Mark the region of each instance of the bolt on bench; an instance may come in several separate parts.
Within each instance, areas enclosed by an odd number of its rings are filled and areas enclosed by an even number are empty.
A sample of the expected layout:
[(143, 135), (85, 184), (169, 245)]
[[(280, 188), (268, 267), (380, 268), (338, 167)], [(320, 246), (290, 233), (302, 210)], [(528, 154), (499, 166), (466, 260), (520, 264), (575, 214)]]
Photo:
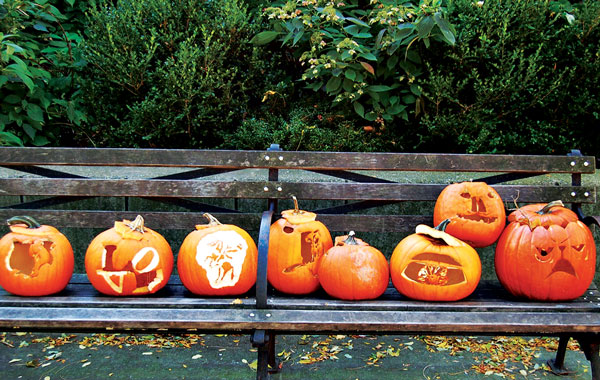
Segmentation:
[[(591, 362), (593, 379), (600, 380), (600, 293), (593, 283), (584, 296), (570, 302), (537, 302), (515, 299), (494, 279), (482, 281), (472, 295), (459, 302), (420, 302), (405, 298), (391, 286), (376, 300), (355, 302), (334, 300), (321, 291), (307, 296), (290, 296), (277, 292), (267, 283), (267, 257), (270, 225), (278, 218), (279, 204), (296, 196), (304, 209), (316, 212), (335, 237), (355, 230), (358, 235), (411, 234), (418, 224), (432, 225), (432, 206), (422, 213), (421, 202), (433, 203), (447, 183), (473, 180), (486, 182), (496, 189), (509, 209), (516, 199), (520, 204), (547, 202), (562, 199), (589, 225), (598, 219), (583, 215), (582, 205), (596, 203), (596, 187), (583, 184), (582, 176), (595, 173), (595, 158), (573, 152), (567, 156), (547, 156), (309, 152), (286, 152), (274, 145), (267, 151), (53, 148), (0, 148), (0, 203), (0, 220), (27, 214), (42, 223), (71, 231), (110, 228), (116, 220), (133, 219), (140, 213), (151, 229), (185, 234), (202, 222), (202, 213), (209, 212), (223, 223), (235, 224), (257, 235), (258, 254), (257, 285), (242, 297), (199, 297), (186, 290), (177, 276), (172, 276), (167, 286), (155, 294), (135, 297), (113, 297), (100, 294), (90, 284), (84, 274), (75, 273), (65, 291), (46, 297), (19, 297), (0, 290), (0, 329), (8, 331), (72, 331), (181, 332), (192, 331), (248, 333), (258, 350), (258, 379), (268, 378), (268, 372), (280, 370), (275, 360), (275, 338), (277, 334), (318, 333), (535, 335), (561, 337), (556, 358), (551, 365), (556, 372), (561, 372), (569, 338), (577, 339)], [(526, 178), (558, 173), (562, 180), (540, 185), (526, 185)], [(440, 172), (447, 177), (435, 183), (421, 180), (420, 173)], [(379, 247), (388, 256), (400, 239)], [(75, 249), (76, 258), (83, 258), (85, 246)], [(169, 241), (175, 254), (181, 241)], [(305, 206), (312, 201), (317, 209)]]

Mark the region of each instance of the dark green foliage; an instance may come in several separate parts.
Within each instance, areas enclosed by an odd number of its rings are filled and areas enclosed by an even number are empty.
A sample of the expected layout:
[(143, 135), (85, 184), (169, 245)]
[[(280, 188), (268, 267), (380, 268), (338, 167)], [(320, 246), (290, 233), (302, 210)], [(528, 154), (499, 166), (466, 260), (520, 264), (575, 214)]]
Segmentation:
[(30, 1), (14, 0), (0, 0), (0, 145), (35, 145), (58, 144), (61, 135), (70, 135), (71, 131), (85, 121), (85, 116), (80, 109), (75, 69), (83, 64), (78, 47), (81, 41), (79, 30), (78, 17), (82, 15), (80, 5), (74, 5), (75, 1), (41, 0)]
[(89, 9), (85, 51), (88, 67), (85, 96), (91, 120), (84, 143), (107, 146), (214, 147), (220, 134), (233, 132), (244, 117), (258, 107), (266, 87), (278, 79), (272, 77), (276, 73), (271, 62), (277, 62), (278, 54), (271, 54), (250, 44), (249, 40), (258, 30), (243, 1), (237, 0), (212, 1), (192, 0), (171, 1), (153, 0), (118, 1), (100, 1)]
[(457, 31), (457, 43), (455, 47), (424, 58), (428, 65), (430, 74), (424, 83), (425, 113), (420, 123), (420, 142), (416, 148), (422, 150), (443, 150), (461, 152), (564, 153), (574, 148), (580, 148), (586, 153), (599, 155), (600, 137), (597, 130), (600, 117), (600, 2), (590, 0), (572, 5), (566, 1), (521, 0), (508, 2), (486, 1), (478, 7), (472, 0), (456, 0), (449, 3), (449, 17)]

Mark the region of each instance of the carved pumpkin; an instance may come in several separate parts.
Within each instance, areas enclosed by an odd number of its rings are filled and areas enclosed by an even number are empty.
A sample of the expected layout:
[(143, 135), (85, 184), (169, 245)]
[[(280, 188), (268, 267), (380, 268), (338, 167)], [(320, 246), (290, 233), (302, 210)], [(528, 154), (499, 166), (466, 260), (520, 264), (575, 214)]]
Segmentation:
[(293, 196), (295, 209), (282, 211), (282, 217), (271, 225), (270, 232), (267, 273), (269, 281), (274, 288), (282, 292), (292, 294), (308, 294), (318, 289), (319, 281), (317, 276), (318, 264), (321, 257), (333, 244), (331, 236), (327, 228), (320, 222), (316, 220), (316, 213), (299, 210), (297, 199)]
[(562, 202), (557, 201), (547, 204), (533, 204), (522, 207), (511, 213), (508, 218), (510, 222), (497, 243), (495, 255), (495, 267), (498, 278), (503, 286), (513, 295), (541, 301), (553, 301), (572, 300), (582, 295), (588, 288), (594, 277), (596, 261), (596, 246), (591, 232), (587, 226), (579, 220), (576, 214), (563, 206)]
[(210, 222), (204, 225), (196, 225), (196, 230), (187, 235), (182, 244), (178, 255), (177, 264), (179, 276), (185, 287), (193, 293), (201, 295), (239, 295), (247, 292), (256, 282), (258, 254), (256, 245), (248, 233), (237, 226), (226, 224), (222, 224), (210, 214), (203, 214)]
[(413, 299), (429, 301), (455, 301), (467, 297), (474, 291), (478, 284), (481, 276), (481, 262), (477, 253), (471, 246), (443, 231), (449, 222), (448, 219), (435, 228), (423, 225), (418, 225), (414, 234), (407, 236), (397, 245), (392, 254), (390, 262), (390, 269), (392, 281), (397, 290), (402, 294)]
[(67, 238), (54, 227), (46, 225), (41, 225), (31, 217), (23, 216), (17, 216), (6, 221), (11, 231), (0, 239), (0, 285), (8, 292), (22, 296), (41, 296), (56, 293), (64, 289), (72, 276), (74, 265), (74, 259), (72, 247)]
[(498, 238), (506, 225), (506, 215), (503, 202), (497, 191), (484, 182), (464, 182), (448, 185), (438, 196), (434, 209), (434, 225), (438, 225), (447, 218), (452, 220), (446, 228), (446, 232), (452, 235), (474, 247), (485, 247), (494, 243)]
[(383, 294), (389, 283), (389, 266), (385, 257), (380, 251), (354, 236), (354, 232), (352, 231), (346, 236), (336, 237), (334, 246), (327, 251), (321, 259), (318, 269), (318, 275), (320, 283), (325, 292), (333, 297), (345, 300), (358, 300), (375, 299)]
[(167, 284), (172, 271), (173, 265), (173, 254), (167, 241), (158, 233), (144, 226), (144, 220), (139, 214), (133, 222), (128, 220), (116, 221), (113, 228), (106, 230), (95, 237), (87, 248), (85, 259), (85, 266), (88, 278), (95, 289), (102, 293), (109, 295), (139, 295), (155, 293)]

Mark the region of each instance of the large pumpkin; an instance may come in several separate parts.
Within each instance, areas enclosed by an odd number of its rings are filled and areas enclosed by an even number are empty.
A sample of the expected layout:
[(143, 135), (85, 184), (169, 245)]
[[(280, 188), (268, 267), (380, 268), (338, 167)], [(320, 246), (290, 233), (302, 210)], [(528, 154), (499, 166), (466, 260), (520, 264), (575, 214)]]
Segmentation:
[(139, 214), (133, 222), (128, 220), (116, 221), (113, 227), (97, 235), (88, 246), (85, 257), (85, 266), (88, 278), (95, 289), (102, 293), (110, 295), (140, 295), (154, 293), (164, 287), (168, 281), (173, 267), (173, 254), (167, 241), (158, 233), (144, 226), (144, 220)]
[(234, 225), (222, 224), (210, 214), (203, 214), (210, 222), (204, 225), (196, 225), (196, 230), (187, 235), (180, 248), (177, 261), (177, 265), (179, 276), (184, 286), (193, 293), (200, 295), (237, 295), (245, 293), (255, 284), (257, 272), (257, 247), (251, 236), (244, 230)]
[(477, 253), (471, 246), (443, 231), (449, 222), (447, 219), (435, 228), (423, 225), (418, 225), (414, 234), (407, 236), (397, 245), (392, 254), (390, 262), (390, 271), (393, 284), (400, 293), (410, 298), (428, 301), (455, 301), (467, 297), (474, 291), (478, 284), (481, 276), (481, 262)]
[(449, 185), (445, 187), (438, 197), (434, 209), (434, 225), (438, 225), (447, 218), (452, 220), (446, 228), (446, 232), (452, 235), (474, 247), (485, 247), (494, 243), (498, 238), (506, 225), (506, 215), (503, 201), (495, 189), (483, 182), (463, 182)]
[(593, 280), (596, 263), (596, 246), (591, 232), (587, 226), (579, 220), (576, 214), (563, 206), (559, 200), (548, 204), (534, 204), (521, 207), (508, 216), (509, 224), (498, 241), (495, 256), (495, 267), (498, 278), (503, 286), (515, 296), (544, 301), (558, 301), (575, 299), (585, 292)]
[(0, 285), (7, 291), (14, 294), (24, 296), (41, 296), (56, 293), (64, 289), (72, 276), (74, 265), (74, 257), (71, 245), (67, 238), (54, 227), (46, 225), (41, 225), (31, 217), (24, 216), (12, 217), (7, 222), (11, 231), (0, 239)]
[(317, 272), (320, 258), (333, 245), (331, 236), (324, 224), (316, 220), (317, 215), (315, 213), (299, 210), (297, 199), (293, 197), (295, 206), (293, 210), (282, 211), (282, 218), (273, 223), (270, 228), (270, 234), (268, 256), (268, 280), (273, 287), (282, 292), (292, 294), (307, 294), (319, 289), (319, 282)]
[(318, 275), (320, 283), (325, 292), (333, 297), (345, 300), (358, 300), (375, 299), (383, 294), (389, 283), (389, 266), (385, 257), (380, 251), (354, 236), (354, 232), (350, 231), (349, 235), (336, 237), (334, 246), (327, 251), (321, 259), (318, 269)]

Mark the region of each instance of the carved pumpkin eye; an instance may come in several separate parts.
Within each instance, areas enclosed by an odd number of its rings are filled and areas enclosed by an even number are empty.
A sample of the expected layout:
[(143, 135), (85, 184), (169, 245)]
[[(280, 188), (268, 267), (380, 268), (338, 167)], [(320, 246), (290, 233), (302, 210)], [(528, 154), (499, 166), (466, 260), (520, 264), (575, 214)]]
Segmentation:
[(544, 262), (550, 261), (552, 257), (549, 251), (546, 249), (536, 247), (536, 257), (539, 261)]
[(486, 195), (490, 198), (493, 199), (497, 198), (496, 197), (496, 195), (490, 192)]
[(466, 192), (464, 192), (459, 195), (462, 197), (468, 199), (472, 198), (471, 197), (470, 193)]
[(579, 252), (583, 252), (584, 248), (585, 248), (585, 244), (581, 243), (583, 244), (577, 244), (579, 245), (572, 246), (572, 248)]

